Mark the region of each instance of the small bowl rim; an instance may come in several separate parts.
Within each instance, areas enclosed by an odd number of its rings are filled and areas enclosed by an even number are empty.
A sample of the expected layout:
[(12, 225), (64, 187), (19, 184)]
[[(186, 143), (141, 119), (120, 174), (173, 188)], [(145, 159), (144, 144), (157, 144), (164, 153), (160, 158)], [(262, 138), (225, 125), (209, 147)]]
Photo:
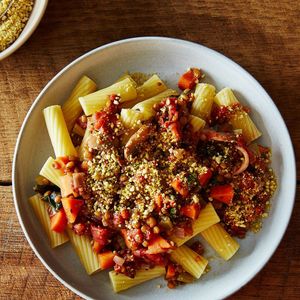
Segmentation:
[[(36, 29), (40, 22), (46, 10), (47, 4), (48, 4), (48, 0), (35, 0), (34, 3), (33, 9), (27, 22), (21, 33), (15, 41), (7, 48), (1, 52), (0, 53), (0, 61), (6, 58), (12, 54), (24, 44), (30, 37)], [(38, 3), (39, 5), (35, 15), (32, 14), (34, 8)], [(31, 23), (33, 24), (29, 24), (29, 21), (33, 22)]]
[(20, 225), (28, 242), (36, 255), (50, 273), (59, 281), (76, 294), (85, 299), (92, 299), (59, 276), (47, 263), (42, 257), (34, 246), (22, 220), (17, 199), (16, 187), (17, 185), (15, 181), (16, 175), (16, 161), (22, 136), (29, 118), (36, 105), (40, 102), (49, 87), (63, 75), (67, 71), (80, 62), (89, 56), (99, 51), (112, 47), (134, 42), (152, 41), (171, 42), (188, 46), (202, 48), (219, 58), (225, 60), (235, 68), (242, 72), (249, 80), (253, 82), (279, 115), (283, 122), (285, 134), (289, 142), (287, 146), (289, 154), (289, 161), (291, 169), (291, 178), (296, 179), (291, 182), (290, 197), (291, 201), (285, 222), (282, 226), (281, 230), (277, 235), (275, 241), (271, 250), (265, 258), (258, 262), (256, 268), (251, 273), (245, 274), (244, 278), (240, 280), (238, 285), (231, 288), (221, 297), (226, 298), (239, 290), (258, 274), (270, 259), (278, 247), (286, 231), (291, 218), (295, 202), (297, 176), (296, 178), (296, 164), (295, 155), (291, 138), (288, 129), (280, 112), (270, 96), (261, 85), (248, 71), (232, 60), (218, 51), (212, 49), (197, 43), (185, 40), (174, 38), (158, 36), (144, 36), (142, 37), (137, 37), (124, 39), (112, 42), (93, 49), (82, 55), (67, 65), (52, 78), (41, 91), (32, 104), (22, 124), (17, 140), (13, 157), (12, 174), (12, 186), (14, 202), (15, 207)]

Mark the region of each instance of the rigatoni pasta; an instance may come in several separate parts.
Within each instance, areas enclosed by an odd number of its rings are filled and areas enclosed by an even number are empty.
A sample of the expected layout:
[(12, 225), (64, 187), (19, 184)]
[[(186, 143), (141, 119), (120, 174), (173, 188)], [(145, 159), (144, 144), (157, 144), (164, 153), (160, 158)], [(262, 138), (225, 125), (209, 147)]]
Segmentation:
[(192, 127), (192, 131), (195, 132), (197, 132), (204, 128), (206, 123), (204, 120), (199, 117), (192, 115), (190, 115), (189, 118), (189, 123)]
[(155, 267), (151, 269), (143, 270), (138, 270), (134, 278), (131, 278), (127, 276), (122, 274), (118, 274), (114, 271), (110, 271), (109, 274), (110, 279), (112, 284), (113, 290), (118, 293), (118, 292), (123, 291), (147, 281), (148, 281), (161, 276), (165, 274), (165, 268), (160, 266)]
[(69, 241), (69, 239), (65, 232), (58, 233), (52, 230), (51, 229), (49, 217), (48, 212), (48, 207), (47, 203), (41, 200), (41, 196), (37, 194), (29, 198), (29, 202), (31, 205), (34, 211), (49, 239), (50, 245), (53, 248), (57, 247)]
[(139, 99), (139, 101), (144, 101), (142, 100), (148, 99), (163, 92), (163, 91), (167, 90), (167, 87), (159, 77), (157, 74), (155, 74), (152, 76), (140, 86), (137, 89), (137, 99)]
[(199, 215), (197, 219), (193, 222), (192, 227), (192, 235), (189, 235), (183, 238), (180, 238), (176, 236), (172, 236), (171, 239), (175, 242), (178, 247), (182, 245), (190, 239), (204, 230), (217, 223), (220, 222), (220, 219), (211, 203), (208, 203), (205, 207), (205, 208), (201, 210)]
[(65, 103), (63, 104), (62, 109), (66, 124), (69, 131), (73, 128), (76, 120), (80, 115), (82, 111), (82, 108), (79, 101), (79, 97), (85, 96), (92, 93), (97, 89), (97, 85), (96, 84), (93, 80), (88, 77), (84, 75), (81, 78), (76, 85), (72, 91), (71, 94)]
[(89, 237), (82, 235), (78, 235), (71, 230), (67, 228), (67, 232), (70, 240), (77, 254), (87, 273), (90, 275), (98, 271), (100, 271), (100, 268), (97, 256), (93, 251), (91, 247), (91, 240)]
[(77, 156), (77, 152), (73, 144), (67, 128), (66, 124), (61, 107), (62, 106), (56, 105), (46, 107), (43, 111), (46, 124), (51, 141), (56, 157), (68, 155)]
[(140, 102), (134, 106), (133, 107), (134, 110), (139, 110), (149, 117), (153, 116), (155, 113), (152, 106), (160, 102), (164, 99), (170, 96), (175, 95), (175, 96), (179, 93), (174, 90), (170, 89), (168, 89), (159, 94), (150, 98)]
[(207, 120), (210, 116), (215, 95), (215, 87), (212, 85), (204, 83), (200, 83), (196, 85), (194, 96), (195, 98), (192, 105), (191, 112), (192, 114), (205, 120)]
[(172, 260), (181, 265), (185, 270), (196, 278), (199, 279), (208, 264), (208, 261), (203, 257), (188, 247), (184, 245), (183, 245), (171, 252), (170, 256)]
[(217, 224), (213, 225), (207, 229), (201, 232), (201, 234), (203, 237), (213, 248), (223, 259), (228, 260), (237, 252), (239, 248), (239, 244), (230, 236), (220, 224)]
[(53, 163), (54, 165), (55, 160), (50, 156), (45, 163), (42, 168), (39, 174), (44, 177), (57, 186), (60, 187), (60, 178), (63, 174), (60, 170), (53, 168)]
[(125, 79), (110, 86), (106, 88), (100, 90), (88, 95), (79, 98), (80, 103), (85, 114), (88, 116), (104, 108), (109, 97), (109, 95), (114, 94), (121, 96), (121, 102), (129, 101), (135, 99), (137, 96), (136, 88), (130, 78), (125, 78)]
[(245, 138), (246, 142), (250, 143), (255, 140), (261, 136), (261, 132), (259, 131), (246, 111), (238, 106), (239, 102), (230, 88), (228, 87), (221, 90), (215, 97), (215, 102), (218, 106), (233, 107), (239, 107), (231, 113), (230, 122), (234, 129), (238, 129), (242, 130), (243, 137)]

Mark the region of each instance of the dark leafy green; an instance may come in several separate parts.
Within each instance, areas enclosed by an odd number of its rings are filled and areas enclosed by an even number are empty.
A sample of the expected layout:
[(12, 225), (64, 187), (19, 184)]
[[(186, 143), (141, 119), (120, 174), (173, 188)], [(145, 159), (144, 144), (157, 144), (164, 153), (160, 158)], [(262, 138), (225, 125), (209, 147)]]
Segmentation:
[(50, 207), (56, 211), (58, 211), (62, 206), (61, 202), (57, 203), (55, 201), (55, 197), (60, 195), (60, 194), (54, 191), (49, 195), (45, 196), (42, 196), (42, 200), (46, 202), (50, 205)]
[(59, 188), (57, 186), (53, 185), (40, 185), (36, 184), (33, 189), (34, 191), (38, 193), (43, 194), (48, 191), (51, 190), (49, 191), (54, 191), (58, 192), (59, 190)]

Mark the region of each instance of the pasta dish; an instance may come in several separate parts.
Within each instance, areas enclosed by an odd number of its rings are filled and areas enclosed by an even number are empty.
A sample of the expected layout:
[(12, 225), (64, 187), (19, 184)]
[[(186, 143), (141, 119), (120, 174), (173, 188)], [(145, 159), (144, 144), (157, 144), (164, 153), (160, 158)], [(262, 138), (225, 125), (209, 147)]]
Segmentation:
[(217, 93), (215, 86), (204, 82), (204, 75), (199, 68), (190, 68), (179, 78), (178, 87), (181, 92), (171, 89), (155, 74), (143, 81), (143, 76), (125, 74), (109, 87), (98, 90), (95, 82), (85, 75), (78, 81), (70, 96), (64, 104), (46, 107), (43, 111), (46, 124), (55, 155), (47, 159), (36, 179), (35, 194), (29, 200), (46, 233), (53, 248), (70, 241), (88, 274), (111, 268), (109, 275), (114, 291), (118, 292), (163, 275), (170, 289), (182, 284), (190, 283), (199, 278), (210, 269), (201, 240), (205, 240), (223, 260), (230, 260), (240, 247), (237, 238), (244, 238), (249, 230), (256, 232), (261, 228), (261, 219), (267, 216), (271, 198), (276, 189), (276, 179), (270, 166), (271, 158), (271, 149), (255, 142), (262, 135), (250, 117), (250, 110), (240, 103), (230, 88), (224, 88)]

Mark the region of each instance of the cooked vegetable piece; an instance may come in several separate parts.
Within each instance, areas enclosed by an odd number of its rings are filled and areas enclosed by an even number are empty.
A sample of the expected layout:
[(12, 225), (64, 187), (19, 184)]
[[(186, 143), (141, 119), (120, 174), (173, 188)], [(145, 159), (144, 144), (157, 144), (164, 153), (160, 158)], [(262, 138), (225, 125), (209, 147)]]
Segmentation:
[(218, 185), (211, 188), (210, 197), (212, 197), (214, 199), (224, 203), (229, 204), (232, 202), (234, 196), (234, 192), (233, 187), (229, 184), (225, 185)]
[(147, 254), (156, 254), (165, 252), (171, 248), (171, 246), (169, 242), (160, 236), (158, 236), (156, 237), (150, 241), (148, 247)]
[(196, 220), (198, 217), (200, 213), (200, 205), (197, 203), (192, 203), (194, 204), (189, 204), (182, 207), (181, 206), (180, 212), (181, 214), (194, 220)]
[(98, 255), (99, 265), (102, 270), (110, 268), (115, 264), (113, 259), (114, 259), (115, 254), (111, 251), (105, 251), (107, 252), (99, 253)]
[(202, 75), (200, 70), (196, 68), (191, 68), (181, 76), (178, 82), (178, 87), (182, 90), (195, 88), (196, 83), (198, 83)]
[(167, 267), (166, 276), (165, 275), (166, 279), (170, 279), (174, 277), (176, 274), (175, 266), (171, 263), (169, 263)]
[(54, 232), (63, 233), (66, 228), (67, 224), (67, 220), (66, 215), (63, 209), (60, 209), (59, 211), (54, 214), (54, 215), (50, 217), (50, 226), (51, 230), (56, 231)]
[(198, 179), (200, 184), (202, 187), (206, 186), (210, 179), (211, 179), (212, 175), (212, 171), (210, 169), (206, 169), (208, 170), (204, 173), (200, 175), (199, 175)]
[(75, 199), (72, 197), (68, 197), (66, 198), (62, 198), (62, 204), (67, 217), (69, 223), (74, 223), (80, 210), (84, 203), (84, 201), (79, 199)]
[(182, 197), (186, 198), (188, 196), (189, 192), (187, 185), (186, 185), (178, 178), (176, 178), (172, 181), (171, 185), (177, 193), (178, 192)]

